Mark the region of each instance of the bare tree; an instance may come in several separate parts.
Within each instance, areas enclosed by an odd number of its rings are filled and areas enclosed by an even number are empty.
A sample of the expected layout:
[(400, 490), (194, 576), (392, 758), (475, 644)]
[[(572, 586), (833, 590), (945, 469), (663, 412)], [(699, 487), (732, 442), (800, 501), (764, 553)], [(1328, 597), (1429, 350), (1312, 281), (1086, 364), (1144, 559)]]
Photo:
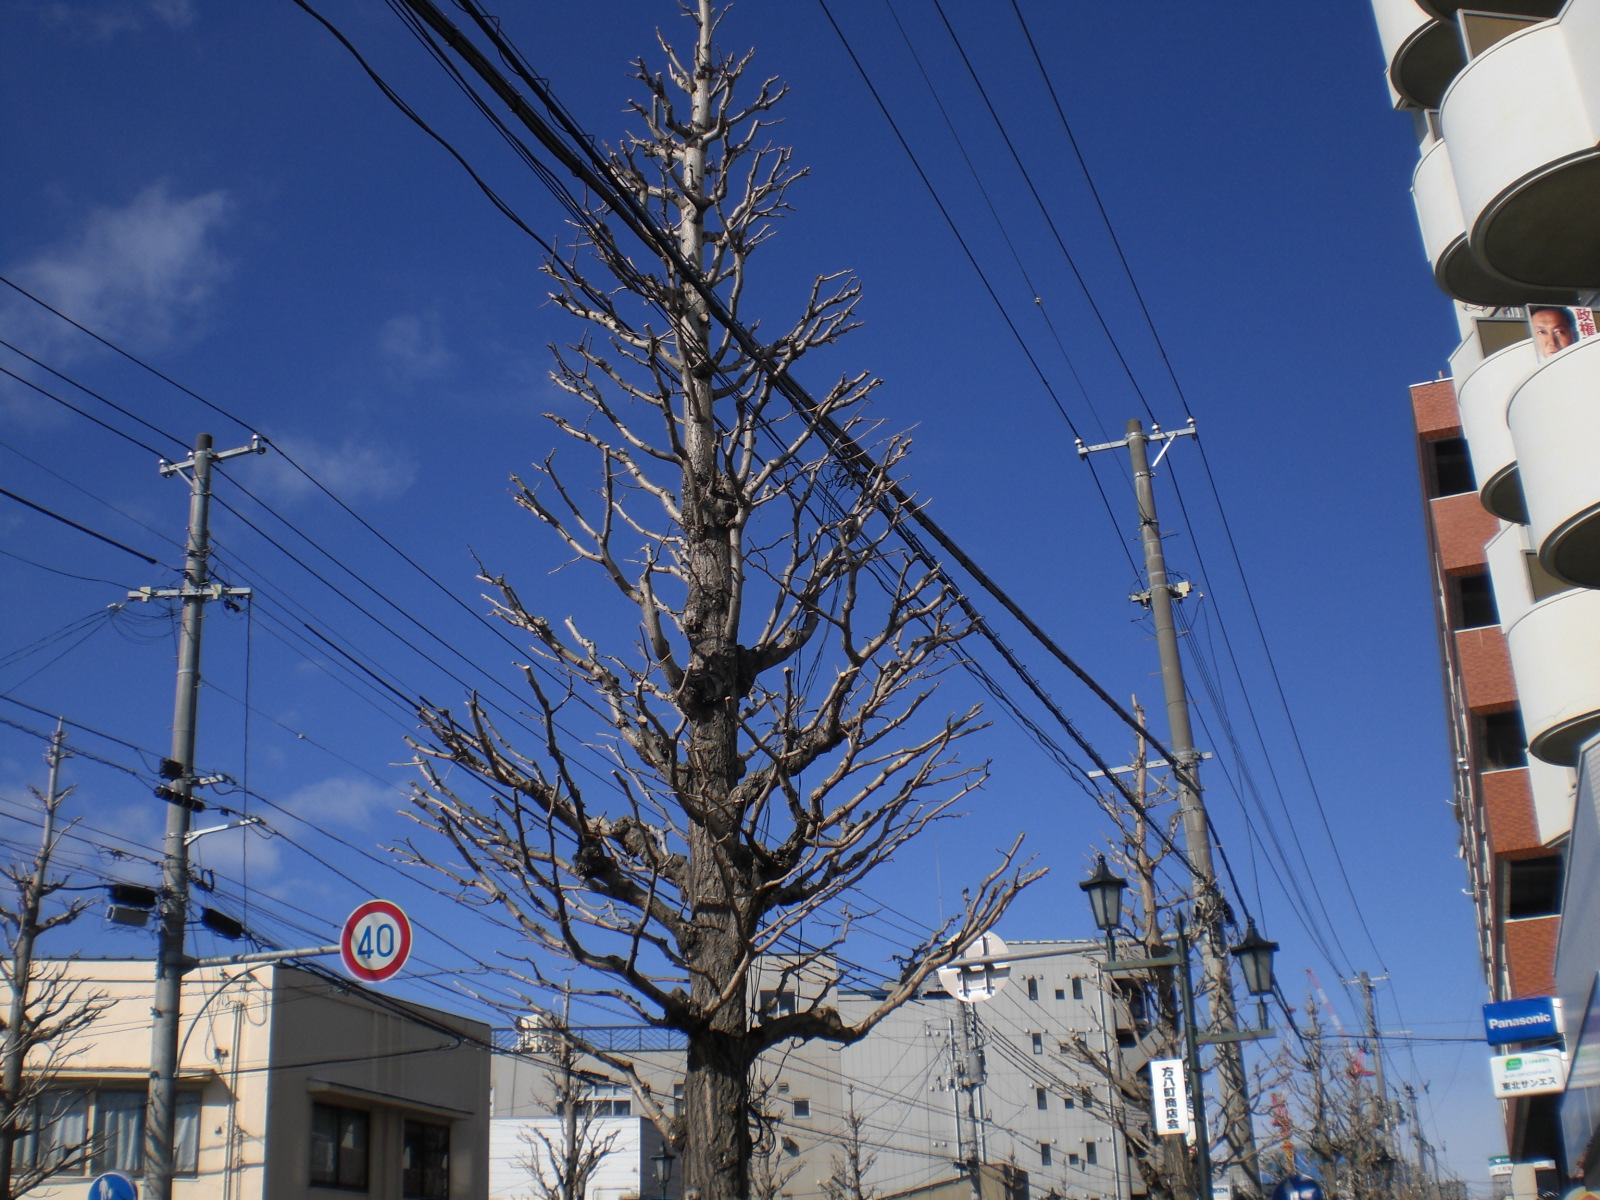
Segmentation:
[[(683, 3), (694, 45), (681, 55), (663, 35), (664, 72), (635, 63), (637, 129), (609, 156), (610, 177), (671, 236), (673, 249), (635, 263), (593, 210), (570, 252), (546, 263), (554, 303), (589, 327), (585, 337), (557, 353), (553, 379), (584, 414), (549, 416), (572, 452), (590, 455), (597, 478), (581, 489), (551, 455), (532, 484), (515, 478), (516, 500), (602, 578), (637, 634), (632, 648), (601, 649), (608, 614), (586, 595), (583, 621), (541, 616), (504, 575), (484, 571), (498, 616), (531, 637), (535, 661), (524, 668), (539, 742), (518, 748), (474, 696), (462, 712), (426, 709), (417, 816), (453, 853), (410, 852), (443, 872), (459, 895), (489, 906), (528, 943), (509, 969), (536, 985), (550, 951), (598, 974), (591, 990), (687, 1037), (684, 1118), (670, 1118), (625, 1058), (598, 1056), (630, 1076), (649, 1112), (682, 1150), (684, 1183), (707, 1200), (745, 1200), (749, 1190), (751, 1069), (762, 1050), (792, 1038), (854, 1042), (914, 993), (919, 983), (997, 921), (1019, 889), (1039, 874), (1016, 865), (1014, 842), (959, 915), (936, 930), (893, 971), (882, 1001), (860, 1021), (846, 1021), (826, 988), (791, 1012), (754, 1012), (748, 993), (761, 956), (781, 951), (796, 973), (826, 971), (851, 931), (844, 900), (866, 876), (983, 782), (985, 771), (959, 761), (957, 744), (979, 726), (977, 709), (941, 716), (931, 710), (934, 684), (968, 630), (947, 584), (898, 549), (892, 488), (905, 467), (906, 439), (879, 436), (861, 410), (877, 381), (864, 374), (842, 376), (804, 412), (786, 405), (775, 386), (780, 375), (855, 327), (859, 284), (842, 274), (816, 278), (793, 321), (753, 358), (710, 313), (703, 286), (738, 320), (752, 284), (751, 261), (789, 207), (789, 187), (805, 173), (764, 137), (785, 89), (772, 80), (744, 89), (751, 57), (720, 52), (711, 0)], [(565, 727), (597, 712), (611, 777), (596, 784), (573, 758), (586, 748)], [(875, 446), (844, 475), (815, 435), (824, 419)]]
[(596, 1077), (584, 1069), (570, 1032), (570, 992), (564, 996), (562, 1016), (539, 1012), (532, 1027), (524, 1023), (524, 1048), (550, 1056), (553, 1061), (545, 1076), (551, 1111), (562, 1122), (560, 1131), (553, 1136), (534, 1126), (519, 1134), (527, 1150), (517, 1163), (528, 1172), (534, 1185), (533, 1200), (585, 1200), (589, 1185), (604, 1159), (615, 1149), (618, 1133), (597, 1124), (600, 1100), (596, 1095)]
[[(45, 792), (30, 788), (42, 815), (40, 846), (30, 861), (8, 863), (2, 868), (11, 898), (0, 909), (6, 954), (0, 960), (0, 980), (8, 992), (0, 1062), (0, 1200), (16, 1200), (55, 1174), (80, 1171), (89, 1153), (88, 1138), (62, 1139), (49, 1110), (47, 1093), (62, 1064), (72, 1055), (74, 1039), (108, 1007), (108, 1001), (67, 978), (64, 963), (42, 964), (36, 957), (37, 938), (74, 921), (91, 903), (84, 898), (51, 907), (50, 900), (67, 884), (53, 872), (53, 860), (65, 830), (59, 826), (59, 810), (73, 789), (60, 787), (60, 766), (67, 757), (63, 728), (59, 724), (48, 749), (49, 783)], [(33, 1154), (23, 1157), (17, 1151), (32, 1137)]]
[[(1194, 1194), (1195, 1166), (1184, 1138), (1157, 1135), (1152, 1126), (1151, 1082), (1147, 1064), (1153, 1059), (1184, 1057), (1179, 991), (1173, 967), (1103, 976), (1111, 1011), (1095, 1038), (1079, 1034), (1069, 1040), (1064, 1057), (1077, 1070), (1100, 1078), (1111, 1091), (1108, 1119), (1123, 1136), (1133, 1162), (1153, 1200)], [(1181, 819), (1169, 779), (1151, 766), (1144, 737), (1136, 739), (1129, 790), (1133, 803), (1121, 791), (1100, 793), (1098, 800), (1113, 826), (1106, 854), (1130, 883), (1120, 940), (1132, 949), (1119, 957), (1159, 958), (1171, 952), (1172, 916), (1188, 902), (1188, 897), (1164, 887), (1157, 877), (1177, 844)], [(1212, 1162), (1217, 1172), (1243, 1160), (1232, 1154), (1224, 1122), (1212, 1121)], [(1253, 1112), (1265, 1101), (1275, 1069), (1251, 1077), (1244, 1091)], [(1118, 1045), (1117, 1027), (1132, 1027), (1136, 1036), (1131, 1048)], [(1142, 726), (1145, 712), (1134, 696), (1131, 709)], [(1197, 999), (1204, 1000), (1208, 990), (1203, 982)]]
[[(1152, 1200), (1172, 1200), (1192, 1192), (1193, 1170), (1184, 1139), (1158, 1136), (1153, 1128), (1152, 1085), (1147, 1065), (1151, 1059), (1181, 1057), (1183, 1046), (1176, 981), (1171, 967), (1101, 978), (1110, 1010), (1091, 1034), (1075, 1034), (1067, 1041), (1063, 1057), (1074, 1071), (1101, 1079), (1111, 1095), (1106, 1117), (1124, 1140), (1132, 1160)], [(1169, 952), (1170, 909), (1182, 900), (1165, 893), (1156, 875), (1168, 857), (1181, 820), (1169, 784), (1150, 767), (1145, 739), (1136, 738), (1130, 791), (1141, 803), (1131, 806), (1120, 793), (1101, 793), (1097, 799), (1113, 826), (1105, 855), (1130, 882), (1129, 906), (1123, 916), (1122, 942), (1132, 947), (1120, 957), (1158, 958)], [(1120, 1048), (1116, 1032), (1124, 1020), (1136, 1033), (1136, 1045)], [(1131, 709), (1142, 726), (1145, 712), (1135, 696)]]
[(1314, 998), (1308, 996), (1305, 1027), (1294, 1044), (1286, 1044), (1281, 1052), (1285, 1095), (1278, 1120), (1286, 1127), (1284, 1136), (1298, 1147), (1301, 1168), (1321, 1181), (1327, 1194), (1389, 1200), (1398, 1195), (1395, 1160), (1362, 1054), (1341, 1038), (1329, 1039)]
[(852, 1087), (844, 1125), (838, 1143), (839, 1151), (832, 1156), (831, 1173), (823, 1185), (827, 1200), (875, 1200), (878, 1191), (868, 1185), (866, 1180), (877, 1160), (877, 1155), (866, 1150), (867, 1143), (863, 1135), (866, 1119), (856, 1110)]

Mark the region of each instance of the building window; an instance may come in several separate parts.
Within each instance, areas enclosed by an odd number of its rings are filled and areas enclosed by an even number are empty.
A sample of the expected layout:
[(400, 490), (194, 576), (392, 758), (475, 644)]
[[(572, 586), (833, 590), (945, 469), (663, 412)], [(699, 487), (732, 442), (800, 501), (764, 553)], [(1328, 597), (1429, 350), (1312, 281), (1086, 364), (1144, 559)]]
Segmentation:
[(684, 1090), (684, 1083), (674, 1083), (673, 1088), (673, 1113), (675, 1118), (683, 1118), (685, 1109)]
[(784, 1152), (791, 1157), (797, 1157), (799, 1154), (799, 1149), (797, 1141), (793, 1138), (788, 1136), (783, 1136), (780, 1140), (781, 1146)]
[[(113, 1170), (133, 1176), (142, 1176), (147, 1089), (109, 1089), (96, 1090), (48, 1091), (37, 1107), (39, 1135), (18, 1148), (23, 1160), (56, 1174), (82, 1175), (87, 1167), (97, 1174)], [(191, 1091), (178, 1092), (175, 1102), (175, 1171), (179, 1174), (196, 1174), (198, 1167), (200, 1093)]]
[(364, 1111), (314, 1103), (312, 1109), (311, 1154), (311, 1184), (365, 1190), (368, 1185), (368, 1156), (370, 1115)]
[(793, 1100), (793, 1113), (796, 1119), (805, 1119), (811, 1117), (811, 1105), (808, 1098), (797, 1098)]
[(1041, 1111), (1048, 1110), (1048, 1095), (1046, 1089), (1042, 1087), (1035, 1087), (1036, 1108)]
[(1063, 1097), (1063, 1106), (1067, 1109), (1071, 1109), (1075, 1108), (1075, 1100), (1072, 1096), (1068, 1095)]
[(1453, 437), (1423, 443), (1425, 471), (1429, 498), (1436, 498), (1476, 491), (1476, 485), (1465, 438)]
[(1488, 572), (1482, 571), (1477, 573), (1450, 577), (1448, 582), (1449, 596), (1449, 617), (1453, 631), (1499, 625), (1499, 615)]
[(795, 993), (791, 991), (762, 990), (759, 994), (759, 1015), (766, 1018), (791, 1015), (796, 1012), (796, 1000)]
[(1559, 913), (1562, 888), (1563, 864), (1561, 855), (1505, 861), (1505, 915), (1508, 920), (1548, 916)]
[(1085, 1141), (1084, 1154), (1085, 1163), (1089, 1165), (1093, 1165), (1097, 1163), (1097, 1145), (1095, 1141)]
[(1075, 1001), (1084, 999), (1083, 988), (1083, 982), (1081, 977), (1073, 977), (1071, 980), (1071, 987), (1072, 997)]
[(1027, 993), (1029, 1001), (1037, 1001), (1039, 998), (1039, 989), (1037, 977), (1029, 977), (1027, 980)]
[(1519, 710), (1513, 709), (1508, 711), (1479, 716), (1476, 720), (1476, 748), (1479, 770), (1488, 771), (1526, 766), (1526, 738)]
[(406, 1200), (449, 1200), (449, 1155), (450, 1131), (448, 1126), (408, 1120), (404, 1124), (402, 1152), (402, 1193)]
[(1052, 1150), (1050, 1142), (1040, 1142), (1039, 1149), (1040, 1161), (1041, 1165), (1047, 1167), (1052, 1165)]
[(1043, 1036), (1042, 1032), (1032, 1032), (1031, 1039), (1032, 1052), (1037, 1055), (1043, 1055)]
[(47, 1091), (39, 1103), (39, 1127), (34, 1160), (41, 1169), (60, 1174), (81, 1175), (85, 1170), (84, 1152), (88, 1142), (88, 1095), (84, 1091)]
[(1079, 1165), (1079, 1155), (1076, 1153), (1069, 1153), (1068, 1160), (1069, 1165), (1074, 1167)]
[(144, 1119), (147, 1096), (145, 1091), (98, 1091), (94, 1098), (94, 1133), (95, 1151), (92, 1168), (96, 1175), (112, 1171), (133, 1174), (142, 1174)]
[(1063, 1001), (1066, 997), (1065, 989), (1061, 988), (1054, 989), (1054, 999), (1058, 1001)]

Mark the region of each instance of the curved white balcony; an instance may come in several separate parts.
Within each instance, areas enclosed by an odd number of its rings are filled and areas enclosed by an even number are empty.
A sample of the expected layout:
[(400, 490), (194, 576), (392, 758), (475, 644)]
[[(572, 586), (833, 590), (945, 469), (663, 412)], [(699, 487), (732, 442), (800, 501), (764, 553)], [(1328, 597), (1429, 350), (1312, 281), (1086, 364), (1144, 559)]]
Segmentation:
[(1413, 0), (1372, 0), (1385, 60), (1389, 65), (1389, 81), (1397, 96), (1406, 103), (1422, 109), (1436, 109), (1448, 85), (1465, 64), (1465, 54), (1456, 25), (1432, 17)]
[(1544, 360), (1512, 397), (1506, 417), (1516, 451), (1532, 539), (1544, 568), (1559, 579), (1585, 587), (1600, 587), (1600, 471), (1597, 467), (1595, 448), (1600, 445), (1600, 337), (1586, 339)]
[(1600, 592), (1578, 589), (1559, 594), (1534, 605), (1507, 629), (1508, 646), (1530, 752), (1544, 762), (1566, 766), (1576, 765), (1579, 744), (1600, 730)]
[(1420, 0), (1420, 6), (1433, 16), (1446, 20), (1454, 20), (1457, 10), (1466, 9), (1510, 15), (1546, 18), (1554, 16), (1561, 8), (1564, 0)]
[(1533, 343), (1527, 340), (1504, 348), (1482, 359), (1465, 379), (1457, 378), (1458, 403), (1463, 435), (1466, 439), (1482, 504), (1490, 512), (1506, 520), (1520, 523), (1526, 521), (1515, 446), (1505, 417), (1511, 397), (1540, 365)]
[[(1491, 274), (1526, 287), (1584, 290), (1600, 287), (1600, 224), (1592, 216), (1600, 204), (1600, 149), (1597, 137), (1594, 86), (1574, 69), (1575, 56), (1592, 52), (1590, 41), (1600, 42), (1600, 31), (1590, 30), (1600, 0), (1572, 0), (1567, 17), (1575, 17), (1570, 46), (1566, 19), (1535, 24), (1500, 40), (1466, 65), (1449, 87), (1441, 104), (1441, 124), (1451, 150), (1451, 165), (1472, 253)], [(1585, 62), (1584, 75), (1593, 75), (1592, 64)]]
[(1485, 306), (1513, 306), (1528, 303), (1572, 303), (1576, 294), (1569, 290), (1535, 289), (1509, 282), (1486, 270), (1470, 247), (1448, 143), (1438, 139), (1425, 149), (1413, 174), (1412, 193), (1426, 254), (1432, 266), (1436, 282), (1445, 293), (1464, 303)]

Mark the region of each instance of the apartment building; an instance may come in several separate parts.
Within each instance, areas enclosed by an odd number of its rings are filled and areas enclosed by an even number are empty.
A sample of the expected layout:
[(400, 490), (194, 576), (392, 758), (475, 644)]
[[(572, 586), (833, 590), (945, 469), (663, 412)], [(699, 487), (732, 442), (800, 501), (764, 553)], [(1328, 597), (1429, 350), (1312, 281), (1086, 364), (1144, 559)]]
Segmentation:
[(1595, 806), (1600, 746), (1600, 343), (1594, 317), (1600, 279), (1600, 0), (1373, 0), (1392, 102), (1413, 120), (1419, 151), (1411, 192), (1433, 278), (1454, 305), (1461, 341), (1448, 355), (1449, 373), (1411, 387), (1456, 772), (1453, 797), (1490, 1000), (1557, 995), (1563, 1000), (1572, 1068), (1565, 1093), (1517, 1097), (1503, 1102), (1512, 1160), (1556, 1159), (1572, 1178), (1600, 1179), (1600, 1061), (1600, 1015), (1592, 1012), (1600, 949), (1600, 829)]
[[(362, 1196), (378, 1200), (476, 1200), (485, 1194), (488, 1161), (489, 1027), (442, 1011), (372, 993), (343, 981), (279, 964), (197, 968), (186, 979), (181, 1032), (175, 1200), (294, 1200)], [(28, 1162), (67, 1164), (29, 1196), (44, 1200), (83, 1196), (90, 1179), (110, 1170), (141, 1177), (154, 969), (149, 961), (74, 960), (43, 964), (41, 969), (77, 984), (80, 998), (102, 997), (110, 1006), (56, 1055), (49, 1087), (35, 1113), (34, 1132), (18, 1148)]]
[[(1098, 1056), (1126, 1054), (1128, 1069), (1138, 1069), (1142, 1025), (1102, 991), (1094, 941), (1012, 942), (1013, 950), (1045, 953), (1017, 963), (1000, 994), (980, 1004), (964, 1004), (932, 985), (852, 1046), (813, 1042), (773, 1047), (756, 1071), (769, 1124), (759, 1143), (752, 1194), (770, 1200), (819, 1200), (853, 1137), (867, 1166), (864, 1182), (880, 1196), (972, 1196), (967, 1164), (980, 1161), (984, 1196), (993, 1200), (1130, 1200), (1145, 1189), (1131, 1174), (1119, 1122), (1149, 1120), (1146, 1113), (1127, 1114), (1099, 1074), (1074, 1057), (1078, 1039)], [(525, 1149), (540, 1135), (561, 1137), (551, 1111), (551, 1067), (537, 1054), (497, 1055), (494, 1065), (494, 1196), (528, 1194), (527, 1173), (542, 1154)], [(618, 1160), (592, 1182), (589, 1200), (681, 1195), (676, 1172), (664, 1191), (656, 1186), (651, 1160), (660, 1143), (623, 1088), (600, 1087), (586, 1100), (606, 1122), (632, 1121), (647, 1128), (618, 1136)], [(583, 1029), (584, 1040), (633, 1061), (659, 1097), (682, 1095), (682, 1043), (669, 1032), (629, 1027)], [(754, 988), (753, 1005), (782, 1012), (823, 994), (852, 1022), (866, 1016), (882, 996), (839, 979), (786, 976), (769, 967)], [(527, 1031), (501, 1031), (506, 1046), (530, 1045)]]

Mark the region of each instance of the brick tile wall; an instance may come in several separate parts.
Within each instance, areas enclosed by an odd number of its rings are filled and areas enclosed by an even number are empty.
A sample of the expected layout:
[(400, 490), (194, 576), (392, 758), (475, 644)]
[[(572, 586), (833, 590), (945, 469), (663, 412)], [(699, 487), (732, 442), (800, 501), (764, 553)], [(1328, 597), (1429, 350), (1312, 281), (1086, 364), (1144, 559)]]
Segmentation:
[(1498, 519), (1483, 508), (1476, 493), (1464, 493), (1434, 499), (1429, 502), (1444, 573), (1455, 574), (1482, 566), (1486, 561), (1484, 544), (1500, 530)]
[(1518, 697), (1511, 669), (1506, 637), (1497, 625), (1459, 631), (1455, 635), (1457, 657), (1466, 705), (1469, 711), (1480, 714), (1508, 710), (1516, 705)]
[(1460, 435), (1460, 420), (1453, 380), (1444, 379), (1415, 385), (1410, 389), (1416, 426), (1419, 436), (1425, 441)]
[(1556, 988), (1553, 971), (1560, 916), (1551, 916), (1506, 922), (1503, 928), (1509, 969), (1512, 998), (1552, 994)]

